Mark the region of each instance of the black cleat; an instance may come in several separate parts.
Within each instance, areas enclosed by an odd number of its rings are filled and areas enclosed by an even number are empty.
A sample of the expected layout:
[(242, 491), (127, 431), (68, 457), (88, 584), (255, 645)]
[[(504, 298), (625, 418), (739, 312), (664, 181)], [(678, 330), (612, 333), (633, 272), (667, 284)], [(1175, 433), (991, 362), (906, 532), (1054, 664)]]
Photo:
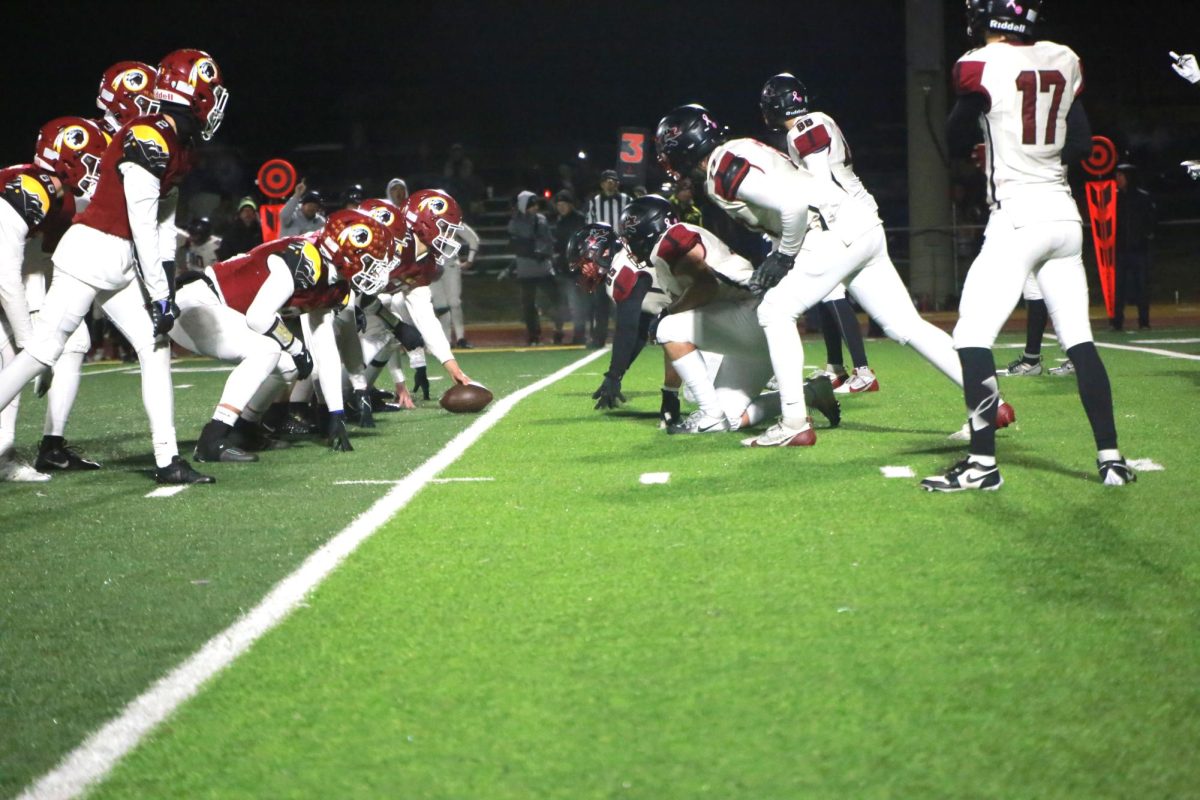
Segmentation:
[(1130, 484), (1137, 481), (1137, 475), (1128, 465), (1123, 457), (1113, 460), (1097, 461), (1098, 470), (1103, 483), (1110, 486), (1117, 486)]
[(279, 424), (277, 430), (281, 435), (292, 436), (306, 436), (318, 433), (319, 429), (315, 423), (309, 420), (304, 419), (297, 415), (290, 413), (285, 415)]
[(195, 459), (199, 462), (245, 463), (256, 462), (260, 459), (256, 454), (235, 447), (227, 441), (221, 440), (214, 442), (201, 442), (197, 444), (194, 453)]
[(999, 489), (1003, 482), (997, 466), (984, 466), (967, 458), (960, 461), (943, 476), (932, 476), (921, 481), (921, 488), (931, 492), (954, 492), (968, 490), (976, 490), (993, 491)]
[(286, 449), (292, 445), (288, 442), (278, 439), (272, 435), (273, 431), (261, 424), (251, 423), (243, 419), (239, 419), (230, 435), (229, 442), (232, 446), (243, 451), (252, 452)]
[(376, 424), (373, 417), (373, 407), (368, 393), (364, 390), (354, 390), (351, 396), (349, 406), (346, 410), (347, 414), (360, 428), (375, 428)]
[(39, 450), (35, 462), (36, 471), (47, 472), (56, 470), (65, 471), (87, 471), (100, 469), (101, 465), (97, 462), (82, 456), (76, 448), (67, 445), (66, 440), (58, 439), (58, 443), (47, 442), (45, 437), (39, 446)]
[(202, 484), (211, 484), (216, 482), (214, 477), (202, 474), (195, 471), (186, 460), (179, 456), (174, 456), (169, 466), (156, 468), (154, 475), (155, 481), (160, 484), (179, 485)]
[(830, 379), (827, 375), (822, 374), (806, 380), (804, 384), (805, 401), (808, 406), (817, 410), (827, 419), (831, 428), (836, 428), (840, 424), (841, 418), (840, 404), (834, 393), (834, 388)]
[(461, 349), (473, 349), (473, 345), (471, 345), (465, 338), (461, 338), (457, 340), (455, 347)]

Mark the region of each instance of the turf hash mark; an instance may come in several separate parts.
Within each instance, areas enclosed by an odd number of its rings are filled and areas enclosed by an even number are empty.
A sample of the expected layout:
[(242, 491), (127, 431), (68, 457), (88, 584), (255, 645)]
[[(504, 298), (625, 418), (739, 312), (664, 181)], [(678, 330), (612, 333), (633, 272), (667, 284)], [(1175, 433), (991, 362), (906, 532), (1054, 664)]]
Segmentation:
[(99, 728), (55, 767), (20, 794), (18, 800), (43, 800), (76, 797), (104, 776), (149, 733), (206, 683), (288, 616), (343, 561), (402, 508), (439, 473), (451, 465), (521, 401), (609, 353), (604, 347), (501, 399), (475, 421), (309, 557), (296, 571), (278, 583), (256, 607), (203, 645), (198, 651), (126, 706), (119, 715)]

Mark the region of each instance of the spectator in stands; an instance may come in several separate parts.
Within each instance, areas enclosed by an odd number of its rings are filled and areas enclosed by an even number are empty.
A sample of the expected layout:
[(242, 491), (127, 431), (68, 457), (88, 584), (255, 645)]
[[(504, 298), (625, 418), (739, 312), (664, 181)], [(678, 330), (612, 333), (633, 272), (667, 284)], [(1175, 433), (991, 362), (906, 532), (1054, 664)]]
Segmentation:
[[(616, 171), (610, 169), (600, 173), (600, 191), (589, 199), (586, 211), (586, 222), (605, 222), (618, 229), (621, 215), (630, 201), (629, 195), (619, 191), (619, 178)], [(597, 291), (590, 294), (591, 340), (588, 347), (598, 348), (606, 345), (611, 311), (611, 300), (606, 292)]]
[(588, 318), (588, 307), (585, 295), (578, 285), (578, 272), (572, 269), (566, 258), (566, 248), (571, 235), (586, 224), (584, 216), (577, 210), (574, 194), (567, 190), (562, 190), (554, 197), (557, 217), (553, 227), (554, 239), (554, 265), (559, 292), (566, 305), (566, 313), (560, 312), (560, 317), (570, 316), (573, 328), (573, 337), (571, 343), (578, 345), (585, 344)]
[(445, 179), (447, 191), (457, 200), (464, 211), (474, 215), (480, 210), (476, 206), (478, 193), (477, 188), (478, 179), (475, 175), (473, 162), (466, 156), (464, 147), (459, 142), (451, 145), (448, 156), (443, 168), (443, 178)]
[(684, 177), (675, 183), (674, 191), (669, 200), (682, 222), (703, 227), (703, 214), (695, 203), (694, 187), (690, 178)]
[(540, 344), (541, 328), (536, 295), (540, 290), (548, 308), (557, 316), (556, 325), (559, 330), (557, 336), (560, 340), (562, 321), (559, 312), (560, 304), (551, 260), (554, 250), (554, 239), (552, 229), (540, 211), (537, 195), (529, 191), (521, 191), (517, 198), (515, 212), (507, 227), (515, 259), (516, 276), (521, 288), (521, 297), (528, 344), (534, 346)]
[(257, 212), (258, 208), (254, 200), (249, 197), (243, 197), (239, 203), (237, 213), (226, 230), (217, 251), (217, 260), (224, 260), (238, 254), (246, 252), (263, 243), (262, 231)]
[(1151, 267), (1151, 246), (1156, 218), (1156, 209), (1150, 194), (1138, 186), (1138, 169), (1128, 162), (1117, 166), (1116, 179), (1118, 189), (1116, 222), (1115, 265), (1115, 293), (1114, 316), (1111, 323), (1114, 330), (1122, 330), (1124, 322), (1124, 307), (1127, 303), (1137, 305), (1139, 329), (1150, 329), (1148, 280)]
[(322, 198), (318, 192), (309, 190), (305, 181), (301, 180), (280, 213), (280, 236), (295, 236), (319, 229), (325, 224), (326, 218), (321, 212)]
[(387, 200), (399, 207), (403, 206), (408, 197), (409, 193), (406, 181), (402, 178), (396, 177), (389, 181), (386, 188)]

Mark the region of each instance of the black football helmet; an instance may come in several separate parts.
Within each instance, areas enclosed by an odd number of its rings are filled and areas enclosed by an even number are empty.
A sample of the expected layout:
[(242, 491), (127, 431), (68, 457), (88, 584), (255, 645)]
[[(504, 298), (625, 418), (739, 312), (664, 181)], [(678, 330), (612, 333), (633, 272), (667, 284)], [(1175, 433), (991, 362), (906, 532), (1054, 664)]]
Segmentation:
[(658, 195), (647, 195), (629, 202), (620, 219), (620, 233), (634, 256), (644, 263), (648, 262), (654, 247), (670, 227), (680, 222), (674, 207), (670, 202)]
[(365, 191), (361, 184), (354, 184), (345, 190), (343, 197), (343, 205), (348, 206), (352, 205), (356, 206), (364, 201)]
[(212, 227), (211, 220), (207, 217), (199, 217), (191, 221), (187, 228), (187, 233), (198, 241), (203, 242), (207, 240), (212, 234)]
[(675, 180), (689, 175), (708, 154), (727, 139), (727, 128), (718, 124), (703, 106), (692, 104), (678, 107), (662, 118), (656, 128), (655, 141), (658, 160), (663, 169)]
[(767, 127), (772, 130), (784, 129), (786, 120), (808, 113), (809, 96), (805, 87), (792, 73), (780, 73), (769, 79), (764, 85), (760, 94), (760, 108)]
[(1035, 26), (1040, 16), (1042, 0), (965, 0), (967, 20), (967, 35), (972, 38), (981, 38), (989, 32), (1015, 35), (1024, 39), (1032, 38)]
[(622, 244), (616, 230), (608, 223), (598, 222), (587, 224), (575, 231), (569, 239), (566, 248), (566, 259), (571, 269), (579, 273), (578, 284), (588, 292), (592, 292), (605, 278), (612, 267), (613, 259), (622, 248)]

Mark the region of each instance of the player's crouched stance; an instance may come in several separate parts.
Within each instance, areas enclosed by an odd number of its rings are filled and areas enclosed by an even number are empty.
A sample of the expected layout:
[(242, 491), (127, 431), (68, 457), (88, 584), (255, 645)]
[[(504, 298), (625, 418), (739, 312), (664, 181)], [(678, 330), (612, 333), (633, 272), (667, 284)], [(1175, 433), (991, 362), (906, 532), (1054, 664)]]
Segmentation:
[(1062, 344), (1076, 369), (1080, 396), (1095, 437), (1100, 477), (1105, 485), (1124, 485), (1137, 479), (1118, 450), (1109, 377), (1094, 345), (1088, 315), (1088, 293), (1081, 255), (1082, 237), (1080, 216), (1067, 183), (1064, 163), (1082, 158), (1090, 144), (1090, 128), (1081, 103), (1074, 102), (1084, 86), (1078, 57), (1067, 46), (1031, 39), (1041, 0), (1024, 0), (1020, 5), (1000, 0), (968, 0), (968, 34), (985, 38), (985, 45), (964, 55), (955, 66), (954, 77), (959, 99), (947, 122), (947, 139), (953, 152), (964, 155), (971, 149), (980, 117), (985, 121), (986, 166), (991, 210), (982, 250), (970, 268), (964, 285), (954, 339), (962, 366), (964, 394), (969, 414), (970, 454), (943, 475), (926, 478), (921, 485), (928, 491), (997, 490), (1003, 483), (996, 461), (995, 436), (998, 394), (992, 344), (1018, 300), (1028, 276), (1034, 272)]

